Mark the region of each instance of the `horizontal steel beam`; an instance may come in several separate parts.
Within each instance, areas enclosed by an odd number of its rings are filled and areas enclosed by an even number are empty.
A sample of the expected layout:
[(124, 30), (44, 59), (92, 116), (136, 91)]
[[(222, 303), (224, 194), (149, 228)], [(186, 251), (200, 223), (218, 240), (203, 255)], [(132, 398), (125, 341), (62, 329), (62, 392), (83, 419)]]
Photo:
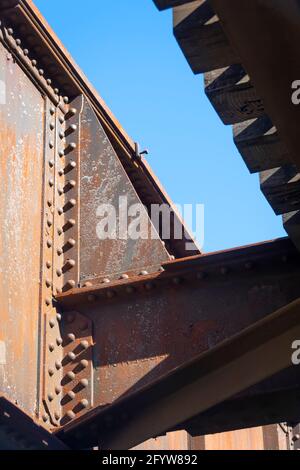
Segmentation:
[[(300, 256), (288, 238), (262, 244), (169, 262), (164, 265), (164, 273), (146, 275), (86, 288), (70, 291), (57, 297), (62, 313), (63, 321), (68, 321), (68, 312), (77, 312), (87, 317), (93, 325), (94, 341), (93, 408), (109, 406), (124, 397), (128, 397), (159, 379), (175, 368), (182, 365), (280, 308), (298, 298), (300, 277)], [(72, 324), (68, 324), (68, 329), (72, 333)]]
[(300, 300), (297, 300), (216, 347), (131, 396), (121, 400), (105, 410), (97, 409), (86, 415), (83, 419), (69, 425), (58, 434), (60, 438), (75, 447), (76, 441), (82, 445), (92, 445), (99, 441), (102, 449), (125, 449), (130, 448), (152, 437), (166, 432), (185, 420), (205, 411), (253, 385), (291, 366), (291, 346), (295, 339), (300, 338)]

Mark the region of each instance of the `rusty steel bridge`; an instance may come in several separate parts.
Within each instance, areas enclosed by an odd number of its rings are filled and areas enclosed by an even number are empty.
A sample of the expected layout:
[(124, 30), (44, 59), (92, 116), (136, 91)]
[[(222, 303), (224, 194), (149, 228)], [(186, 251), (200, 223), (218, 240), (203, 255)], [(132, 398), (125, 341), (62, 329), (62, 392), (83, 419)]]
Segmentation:
[[(296, 0), (153, 0), (159, 9), (173, 8), (174, 35), (194, 73), (205, 73), (205, 92), (224, 124), (232, 125), (235, 143), (250, 172), (260, 174), (261, 189), (277, 215), (282, 215), (287, 238), (215, 253), (201, 253), (195, 244), (193, 252), (185, 249), (190, 237), (173, 204), (149, 166), (138, 145), (130, 139), (30, 0), (0, 0), (0, 184), (0, 449), (196, 449), (256, 448), (261, 449), (300, 449), (300, 390), (299, 369), (291, 364), (292, 343), (300, 337), (300, 185), (299, 119), (300, 109), (291, 102), (291, 85), (299, 76), (300, 6)], [(168, 204), (172, 226), (181, 227), (183, 238), (164, 239), (162, 226), (155, 240), (99, 240), (94, 228), (96, 209), (102, 201), (113, 204), (123, 194), (133, 203), (143, 203), (146, 218), (153, 204)]]

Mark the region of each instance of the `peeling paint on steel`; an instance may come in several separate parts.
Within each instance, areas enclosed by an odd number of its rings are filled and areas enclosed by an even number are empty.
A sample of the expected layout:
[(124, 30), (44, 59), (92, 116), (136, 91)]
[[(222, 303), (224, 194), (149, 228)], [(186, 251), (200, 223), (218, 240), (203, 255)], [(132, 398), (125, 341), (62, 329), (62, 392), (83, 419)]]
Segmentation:
[(40, 275), (40, 253), (42, 198), (43, 136), (43, 124), (44, 100), (33, 84), (24, 73), (4, 47), (0, 44), (0, 78), (6, 82), (6, 104), (0, 107), (0, 179), (1, 183), (0, 210), (1, 227), (0, 232), (0, 289), (1, 307), (0, 340), (6, 340), (6, 363), (0, 370), (1, 391), (32, 415), (36, 407), (38, 327)]

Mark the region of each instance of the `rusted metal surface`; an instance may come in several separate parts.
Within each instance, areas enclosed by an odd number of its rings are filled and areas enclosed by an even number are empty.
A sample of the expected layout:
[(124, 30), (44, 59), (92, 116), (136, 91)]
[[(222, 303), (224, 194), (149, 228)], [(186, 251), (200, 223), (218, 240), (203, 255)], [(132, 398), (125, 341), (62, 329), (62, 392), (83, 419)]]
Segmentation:
[(97, 408), (80, 420), (74, 421), (58, 434), (60, 438), (76, 446), (80, 435), (81, 444), (90, 444), (98, 440), (103, 448), (112, 449), (124, 449), (129, 448), (151, 437), (169, 431), (177, 423), (184, 422), (186, 418), (198, 414), (261, 381), (291, 367), (291, 344), (300, 333), (299, 316), (300, 302), (297, 300), (248, 328), (241, 333), (223, 342), (218, 346), (173, 371), (161, 379), (126, 397), (119, 400), (113, 405), (105, 409)]
[(0, 176), (1, 184), (0, 207), (1, 232), (0, 237), (0, 295), (1, 301), (0, 312), (1, 316), (0, 329), (0, 373), (1, 391), (31, 415), (35, 415), (38, 405), (38, 397), (36, 386), (38, 371), (40, 275), (41, 251), (41, 224), (43, 185), (42, 171), (43, 167), (43, 151), (44, 131), (43, 124), (45, 103), (40, 93), (26, 76), (8, 51), (0, 44), (0, 81), (1, 89), (0, 122), (1, 133), (0, 146)]
[[(126, 133), (97, 92), (90, 84), (38, 10), (30, 0), (19, 0), (15, 2), (8, 2), (1, 13), (6, 27), (5, 38), (15, 52), (18, 59), (33, 76), (35, 81), (58, 107), (64, 108), (65, 99), (69, 102), (83, 94), (89, 101), (102, 126), (127, 173), (132, 179), (133, 185), (139, 186), (136, 190), (143, 203), (148, 207), (152, 203), (165, 203), (170, 206), (175, 218), (182, 224), (170, 198), (157, 180), (144, 158), (136, 160), (134, 141)], [(194, 251), (187, 252), (185, 246), (185, 239), (181, 241), (171, 239), (169, 250), (174, 256), (181, 257), (200, 253), (196, 245)]]
[[(128, 196), (128, 204), (142, 202), (148, 211), (152, 203), (167, 203), (172, 214), (171, 225), (180, 219), (167, 195), (144, 159), (136, 151), (133, 143), (92, 88), (31, 2), (5, 0), (1, 3), (0, 54), (0, 95), (1, 155), (0, 178), (4, 185), (0, 200), (0, 219), (3, 223), (0, 238), (0, 372), (1, 390), (32, 418), (20, 417), (22, 433), (31, 427), (33, 436), (50, 436), (47, 432), (35, 428), (34, 423), (51, 430), (65, 428), (67, 437), (75, 448), (96, 443), (99, 437), (102, 446), (131, 446), (166, 431), (181, 431), (161, 438), (157, 445), (179, 448), (190, 446), (189, 437), (182, 429), (191, 429), (190, 418), (198, 417), (210, 407), (233, 395), (247, 387), (286, 367), (286, 355), (279, 356), (275, 367), (266, 362), (262, 368), (221, 391), (219, 395), (192, 408), (181, 399), (186, 391), (178, 389), (178, 376), (186, 386), (196, 378), (189, 362), (195, 357), (196, 369), (207, 360), (201, 353), (211, 354), (213, 365), (227, 366), (215, 346), (257, 321), (267, 316), (275, 330), (263, 340), (284, 344), (294, 325), (293, 313), (287, 312), (292, 324), (281, 323), (286, 335), (279, 336), (272, 312), (297, 298), (299, 293), (299, 256), (287, 240), (198, 257), (198, 247), (188, 253), (185, 247), (189, 234), (180, 241), (172, 239), (165, 245), (160, 235), (157, 240), (99, 240), (96, 231), (98, 205), (111, 202), (117, 208), (119, 196)], [(56, 448), (57, 442), (37, 442), (14, 435), (4, 427), (0, 439), (18, 447), (43, 446)], [(165, 402), (167, 413), (169, 396), (175, 400), (169, 415), (149, 425), (149, 405), (156, 410)], [(256, 325), (247, 344), (255, 357), (259, 357), (260, 338), (252, 338), (255, 328), (261, 333), (261, 326)], [(207, 13), (207, 1), (192, 4), (205, 7), (193, 17), (201, 28), (206, 26), (201, 15)], [(227, 361), (233, 372), (239, 361), (228, 346)], [(143, 416), (134, 416), (126, 438), (121, 434), (127, 427), (128, 409)], [(178, 17), (180, 34), (191, 19), (185, 20), (185, 6)], [(213, 18), (207, 18), (216, 29), (224, 37), (220, 23)], [(85, 429), (79, 443), (72, 434)], [(170, 262), (171, 255), (177, 258), (189, 256), (181, 261)], [(97, 425), (93, 430), (84, 428), (90, 422)], [(116, 430), (114, 422), (116, 415), (121, 422)], [(265, 388), (274, 391), (269, 381)], [(287, 382), (295, 384), (289, 375)], [(225, 428), (216, 420), (220, 430)]]
[(0, 450), (42, 450), (46, 451), (57, 450), (68, 450), (68, 447), (64, 444), (52, 434), (36, 424), (33, 420), (18, 407), (10, 402), (2, 396), (0, 398)]
[[(149, 239), (131, 239), (129, 234), (119, 235), (114, 239), (100, 239), (97, 235), (97, 224), (101, 219), (98, 214), (98, 210), (103, 203), (111, 206), (116, 210), (118, 224), (122, 216), (119, 211), (120, 197), (124, 199), (128, 208), (135, 204), (142, 204), (126, 174), (109, 140), (88, 101), (84, 98), (82, 109), (80, 130), (81, 134), (80, 139), (80, 198), (81, 213), (80, 234), (81, 238), (80, 245), (80, 282), (90, 281), (95, 278), (108, 277), (117, 278), (126, 273), (139, 273), (144, 270), (151, 272), (158, 271), (162, 263), (170, 259), (166, 250), (158, 236), (156, 240), (151, 238), (151, 231), (152, 225), (144, 207), (142, 216), (148, 220), (148, 226), (145, 234)], [(126, 228), (131, 223), (133, 218), (127, 215), (128, 210), (126, 210), (125, 217)]]
[(73, 308), (91, 318), (94, 324), (96, 349), (94, 353), (95, 361), (95, 404), (103, 406), (148, 384), (170, 370), (236, 333), (298, 297), (299, 293), (299, 255), (289, 240), (281, 240), (276, 242), (220, 253), (202, 256), (168, 263), (165, 267), (165, 272), (151, 276), (143, 276), (129, 280), (71, 292), (57, 298), (65, 311)]

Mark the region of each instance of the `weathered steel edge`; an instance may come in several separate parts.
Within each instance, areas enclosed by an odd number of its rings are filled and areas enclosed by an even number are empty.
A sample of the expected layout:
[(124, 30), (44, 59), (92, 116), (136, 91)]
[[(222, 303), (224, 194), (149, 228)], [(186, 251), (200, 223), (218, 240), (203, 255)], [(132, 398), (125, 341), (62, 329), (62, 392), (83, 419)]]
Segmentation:
[(35, 421), (15, 404), (8, 400), (4, 395), (0, 394), (0, 430), (4, 431), (11, 448), (14, 450), (48, 450), (70, 450), (63, 442)]
[[(103, 438), (107, 440), (103, 448), (112, 449), (122, 449), (131, 447), (155, 435), (166, 432), (179, 422), (184, 422), (177, 414), (182, 418), (186, 412), (186, 419), (193, 416), (192, 408), (199, 408), (200, 413), (246, 389), (255, 383), (265, 379), (290, 366), (290, 351), (284, 351), (280, 360), (276, 356), (274, 363), (268, 355), (260, 354), (265, 347), (272, 348), (274, 341), (287, 342), (300, 330), (300, 300), (298, 299), (264, 319), (247, 328), (239, 334), (223, 342), (184, 365), (175, 369), (160, 379), (134, 393), (129, 397), (122, 398), (112, 405), (104, 409), (96, 409), (85, 415), (82, 419), (76, 420), (57, 433), (58, 437), (69, 444), (76, 445), (76, 434), (81, 435), (81, 445), (96, 445), (101, 433)], [(242, 381), (237, 385), (234, 381), (226, 380), (226, 387), (217, 391), (214, 396), (207, 395), (207, 404), (191, 402), (187, 399), (183, 407), (174, 407), (180, 397), (188, 391), (195, 399), (194, 388), (207, 376), (206, 381), (214, 383), (224, 367), (230, 375), (230, 365), (233, 373), (243, 362), (243, 370), (252, 363), (251, 378), (244, 376)], [(105, 422), (112, 426), (110, 417), (118, 418), (117, 429), (113, 430), (111, 435), (105, 427)], [(257, 354), (265, 365), (258, 367), (252, 360), (252, 353)], [(125, 408), (131, 415), (122, 423), (120, 419), (121, 413)]]
[[(148, 180), (154, 191), (162, 201), (170, 206), (176, 217), (184, 227), (186, 234), (190, 235), (189, 230), (185, 227), (181, 217), (165, 189), (155, 175), (146, 159), (141, 155), (137, 162), (135, 143), (129, 136), (96, 90), (90, 83), (87, 78), (73, 59), (57, 36), (31, 0), (16, 0), (13, 2), (7, 2), (6, 6), (0, 6), (0, 11), (6, 12), (16, 8), (21, 12), (26, 22), (30, 19), (31, 25), (39, 35), (48, 48), (52, 57), (62, 65), (72, 84), (78, 89), (78, 93), (83, 93), (89, 100), (97, 116), (107, 132), (113, 144), (120, 148), (124, 157), (130, 162), (136, 162), (136, 169)], [(201, 252), (198, 247), (198, 252)]]
[(154, 282), (164, 282), (176, 277), (175, 280), (181, 281), (180, 276), (196, 274), (200, 282), (206, 278), (206, 270), (217, 268), (227, 270), (230, 277), (230, 267), (240, 265), (247, 270), (251, 271), (256, 262), (270, 262), (275, 258), (281, 257), (283, 262), (288, 262), (292, 260), (294, 262), (300, 261), (300, 255), (290, 239), (288, 237), (280, 239), (269, 241), (238, 248), (184, 258), (163, 264), (163, 272), (145, 275), (135, 276), (128, 279), (115, 281), (87, 287), (73, 289), (56, 296), (56, 300), (64, 307), (75, 307), (90, 300), (98, 294), (110, 291), (121, 292), (129, 286), (133, 287)]

